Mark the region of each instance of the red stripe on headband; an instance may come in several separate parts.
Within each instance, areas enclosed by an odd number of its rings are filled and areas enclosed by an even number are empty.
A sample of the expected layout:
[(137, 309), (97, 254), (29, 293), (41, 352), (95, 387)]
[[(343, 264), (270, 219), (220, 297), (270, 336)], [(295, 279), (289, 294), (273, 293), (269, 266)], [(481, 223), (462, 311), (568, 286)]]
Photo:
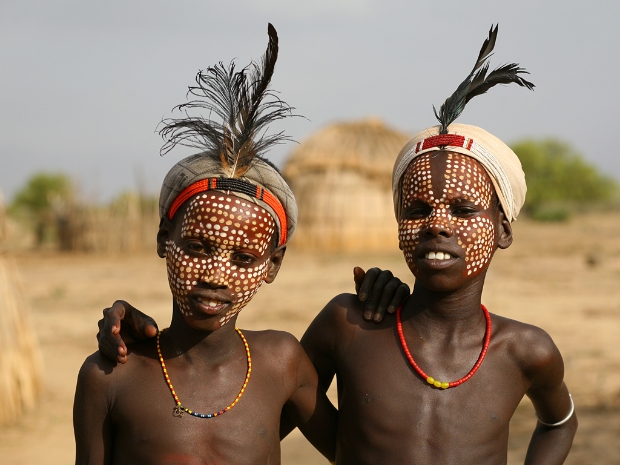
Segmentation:
[(444, 146), (450, 146), (463, 147), (465, 141), (465, 137), (454, 134), (440, 134), (435, 136), (425, 139), (420, 150), (424, 150), (435, 147)]
[[(217, 189), (217, 182), (218, 178), (211, 178), (198, 181), (184, 189), (174, 200), (168, 212), (168, 217), (171, 221), (180, 207), (190, 198), (198, 193)], [(268, 206), (272, 208), (280, 223), (280, 236), (279, 245), (285, 244), (287, 239), (287, 220), (284, 208), (278, 199), (269, 191), (258, 186), (256, 186), (255, 198), (264, 201)], [(234, 188), (229, 190), (234, 192)], [(250, 182), (245, 184), (252, 185)]]
[(280, 238), (279, 245), (285, 244), (287, 239), (287, 227), (286, 214), (284, 209), (282, 205), (276, 197), (267, 190), (262, 189), (263, 196), (262, 200), (273, 209), (277, 216), (280, 221), (281, 226), (280, 231)]
[(173, 202), (168, 212), (168, 216), (169, 220), (172, 220), (178, 209), (190, 198), (196, 194), (206, 191), (211, 190), (210, 185), (209, 186), (211, 180), (215, 186), (215, 177), (210, 179), (204, 179), (192, 184), (183, 190), (176, 198)]

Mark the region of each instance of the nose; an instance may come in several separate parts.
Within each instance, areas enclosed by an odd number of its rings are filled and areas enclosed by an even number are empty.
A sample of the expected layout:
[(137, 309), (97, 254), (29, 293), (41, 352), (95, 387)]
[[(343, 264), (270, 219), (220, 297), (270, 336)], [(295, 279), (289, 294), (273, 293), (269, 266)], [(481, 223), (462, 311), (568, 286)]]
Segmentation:
[(434, 210), (429, 217), (428, 223), (423, 234), (428, 237), (437, 237), (442, 236), (448, 238), (452, 236), (454, 232), (451, 224), (449, 220), (449, 215), (446, 210), (440, 209), (442, 210)]
[(226, 272), (226, 264), (217, 260), (208, 260), (201, 273), (200, 273), (198, 281), (207, 288), (214, 289), (224, 289), (228, 287), (229, 276)]

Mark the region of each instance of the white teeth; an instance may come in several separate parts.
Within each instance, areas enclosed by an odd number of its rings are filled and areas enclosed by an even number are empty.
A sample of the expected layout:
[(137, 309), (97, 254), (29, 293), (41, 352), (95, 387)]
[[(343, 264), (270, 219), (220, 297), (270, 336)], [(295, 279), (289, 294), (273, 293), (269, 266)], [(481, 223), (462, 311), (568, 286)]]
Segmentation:
[(208, 300), (197, 297), (196, 300), (203, 304), (205, 304), (209, 306), (210, 307), (216, 307), (222, 304), (223, 303), (218, 301), (212, 300)]
[(439, 252), (428, 252), (425, 257), (426, 259), (435, 260), (448, 260), (452, 258), (450, 254), (449, 253)]

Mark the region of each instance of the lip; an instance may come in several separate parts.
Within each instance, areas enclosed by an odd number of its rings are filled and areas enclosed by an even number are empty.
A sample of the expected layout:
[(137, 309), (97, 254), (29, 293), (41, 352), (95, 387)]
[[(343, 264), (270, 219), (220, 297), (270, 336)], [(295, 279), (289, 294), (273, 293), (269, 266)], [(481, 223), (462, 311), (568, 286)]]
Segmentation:
[(231, 303), (230, 299), (218, 292), (195, 292), (188, 296), (194, 307), (202, 313), (209, 315), (217, 315), (227, 308)]

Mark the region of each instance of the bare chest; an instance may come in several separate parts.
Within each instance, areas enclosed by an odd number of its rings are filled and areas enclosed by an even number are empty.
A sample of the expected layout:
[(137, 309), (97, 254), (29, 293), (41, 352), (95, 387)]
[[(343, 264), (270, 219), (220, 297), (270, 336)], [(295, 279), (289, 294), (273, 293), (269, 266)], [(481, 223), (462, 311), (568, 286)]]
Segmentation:
[[(242, 396), (238, 396), (244, 380), (244, 373), (221, 374), (221, 379), (210, 380), (207, 376), (197, 382), (179, 374), (175, 377), (170, 373), (174, 389), (181, 403), (194, 413), (208, 415), (217, 414), (210, 418), (200, 418), (187, 413), (179, 414), (175, 400), (159, 366), (152, 364), (142, 365), (131, 377), (131, 381), (122, 384), (116, 395), (110, 417), (114, 427), (114, 464), (132, 463), (227, 464), (259, 464), (280, 463), (279, 431), (280, 413), (285, 400), (284, 390), (279, 388), (267, 373), (260, 373), (261, 365), (257, 363)], [(236, 403), (223, 414), (219, 413), (231, 405), (237, 399)]]
[[(338, 362), (339, 420), (339, 463), (418, 463), (440, 460), (446, 463), (469, 463), (462, 458), (471, 452), (475, 456), (482, 452), (481, 457), (471, 457), (471, 463), (504, 463), (509, 421), (525, 391), (522, 374), (508, 357), (493, 351), (493, 342), (484, 361), (474, 376), (460, 386), (446, 390), (432, 387), (412, 369), (400, 345), (396, 332), (390, 329), (366, 331), (358, 335)], [(466, 375), (475, 363), (480, 351), (473, 349), (470, 356), (460, 354), (422, 351), (416, 361), (427, 374), (441, 380), (452, 381)], [(411, 349), (415, 359), (415, 343)]]

